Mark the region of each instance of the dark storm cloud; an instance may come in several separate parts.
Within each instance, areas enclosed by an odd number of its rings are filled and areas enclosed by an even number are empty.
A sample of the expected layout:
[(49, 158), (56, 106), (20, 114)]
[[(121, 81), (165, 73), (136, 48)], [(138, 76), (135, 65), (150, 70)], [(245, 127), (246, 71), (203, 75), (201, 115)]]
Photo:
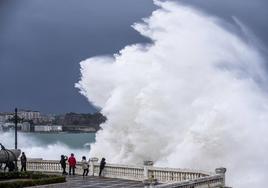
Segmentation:
[(154, 7), (151, 2), (145, 2), (142, 0), (116, 0), (112, 1), (98, 0), (80, 0), (79, 2), (72, 0), (44, 0), (12, 1), (1, 1), (0, 8), (1, 25), (0, 32), (0, 85), (1, 89), (0, 98), (0, 111), (10, 110), (16, 106), (21, 107), (35, 109), (47, 112), (55, 112), (74, 111), (87, 112), (93, 109), (87, 102), (85, 98), (79, 94), (77, 89), (74, 88), (74, 84), (79, 78), (79, 62), (91, 56), (102, 54), (114, 53), (128, 44), (139, 42), (148, 42), (130, 27), (133, 22), (138, 21), (143, 17), (150, 15)]
[[(133, 23), (139, 21), (144, 17), (149, 16), (154, 9), (156, 8), (150, 0), (82, 0), (78, 1), (74, 0), (29, 0), (25, 1), (17, 0), (0, 0), (0, 111), (6, 111), (11, 110), (16, 106), (25, 108), (29, 108), (46, 112), (65, 112), (69, 111), (88, 112), (93, 110), (84, 97), (80, 95), (73, 85), (79, 80), (79, 62), (91, 56), (115, 53), (126, 45), (139, 42), (149, 42), (130, 27)], [(236, 0), (181, 0), (182, 3), (202, 9), (210, 14), (218, 16), (230, 21), (234, 15), (251, 29), (266, 45), (268, 44), (267, 31), (268, 33), (267, 12), (268, 4), (266, 0), (256, 0), (252, 1)]]

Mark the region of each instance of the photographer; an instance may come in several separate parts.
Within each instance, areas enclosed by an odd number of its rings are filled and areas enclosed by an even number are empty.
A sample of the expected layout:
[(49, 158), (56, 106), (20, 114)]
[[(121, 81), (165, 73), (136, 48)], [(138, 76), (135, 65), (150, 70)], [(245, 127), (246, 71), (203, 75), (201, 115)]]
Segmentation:
[(61, 155), (61, 158), (60, 163), (63, 171), (62, 174), (65, 175), (67, 174), (66, 169), (66, 162), (68, 159), (68, 157), (63, 155)]

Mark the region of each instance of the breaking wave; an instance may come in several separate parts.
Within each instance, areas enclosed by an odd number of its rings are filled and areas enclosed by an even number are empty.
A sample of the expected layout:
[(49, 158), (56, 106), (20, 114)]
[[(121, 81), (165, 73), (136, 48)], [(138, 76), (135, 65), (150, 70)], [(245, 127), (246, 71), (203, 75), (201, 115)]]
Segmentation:
[(231, 24), (205, 14), (195, 9), (183, 6), (174, 2), (166, 2), (154, 1), (159, 7), (149, 18), (145, 18), (142, 23), (137, 23), (132, 26), (142, 35), (152, 40), (152, 44), (138, 44), (127, 46), (118, 53), (111, 56), (93, 57), (81, 62), (81, 80), (76, 85), (89, 101), (102, 108), (102, 112), (108, 119), (106, 123), (102, 124), (102, 130), (97, 133), (96, 143), (91, 146), (91, 156), (101, 157), (105, 156), (109, 162), (124, 163), (140, 163), (144, 160), (153, 160), (157, 165), (164, 166), (213, 170), (221, 165), (227, 168), (227, 181), (231, 186), (240, 188), (261, 187), (266, 187), (268, 161), (268, 141), (267, 137), (268, 107), (268, 97), (266, 89), (267, 79), (267, 73), (264, 68), (265, 61), (250, 35), (244, 33), (245, 29), (241, 24)]

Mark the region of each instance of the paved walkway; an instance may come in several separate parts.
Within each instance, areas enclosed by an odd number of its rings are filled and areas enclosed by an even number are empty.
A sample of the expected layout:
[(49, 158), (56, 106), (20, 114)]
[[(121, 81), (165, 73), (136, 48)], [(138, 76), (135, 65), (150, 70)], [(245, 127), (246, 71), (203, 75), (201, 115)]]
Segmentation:
[(69, 183), (70, 187), (79, 188), (142, 188), (144, 187), (142, 183), (143, 182), (136, 181), (119, 179), (109, 178), (105, 178), (101, 177), (101, 178), (93, 176), (89, 176), (84, 178), (81, 176), (78, 176), (74, 177), (67, 177), (67, 183)]
[(65, 183), (54, 184), (38, 186), (35, 186), (35, 188), (62, 188), (60, 187), (67, 188), (142, 188), (144, 187), (142, 182), (138, 181), (127, 180), (111, 178), (106, 178), (102, 177), (100, 178), (96, 176), (89, 176), (84, 178), (81, 176), (66, 176), (66, 178), (67, 182)]

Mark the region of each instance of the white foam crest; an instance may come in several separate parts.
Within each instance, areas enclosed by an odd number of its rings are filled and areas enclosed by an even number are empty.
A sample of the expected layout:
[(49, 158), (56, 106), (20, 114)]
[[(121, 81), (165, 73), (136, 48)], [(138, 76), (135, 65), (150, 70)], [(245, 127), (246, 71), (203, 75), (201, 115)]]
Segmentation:
[(249, 43), (222, 26), (222, 21), (199, 12), (193, 9), (170, 2), (156, 2), (160, 8), (152, 13), (152, 17), (144, 19), (144, 23), (134, 24), (134, 28), (143, 35), (152, 39), (153, 45), (135, 45), (127, 46), (117, 54), (110, 58), (94, 57), (81, 62), (81, 80), (76, 85), (87, 98), (101, 108), (108, 121), (102, 125), (103, 129), (97, 133), (96, 143), (92, 145), (91, 156), (106, 157), (109, 162), (124, 163), (140, 163), (144, 160), (153, 160), (158, 165), (164, 166), (210, 170), (220, 166), (227, 167), (228, 171), (227, 181), (231, 186), (240, 188), (265, 187), (268, 176), (267, 171), (268, 165), (267, 160), (268, 152), (264, 149), (268, 147), (267, 131), (268, 111), (267, 93), (264, 89), (267, 82), (267, 74), (263, 67), (265, 61), (253, 43)]

